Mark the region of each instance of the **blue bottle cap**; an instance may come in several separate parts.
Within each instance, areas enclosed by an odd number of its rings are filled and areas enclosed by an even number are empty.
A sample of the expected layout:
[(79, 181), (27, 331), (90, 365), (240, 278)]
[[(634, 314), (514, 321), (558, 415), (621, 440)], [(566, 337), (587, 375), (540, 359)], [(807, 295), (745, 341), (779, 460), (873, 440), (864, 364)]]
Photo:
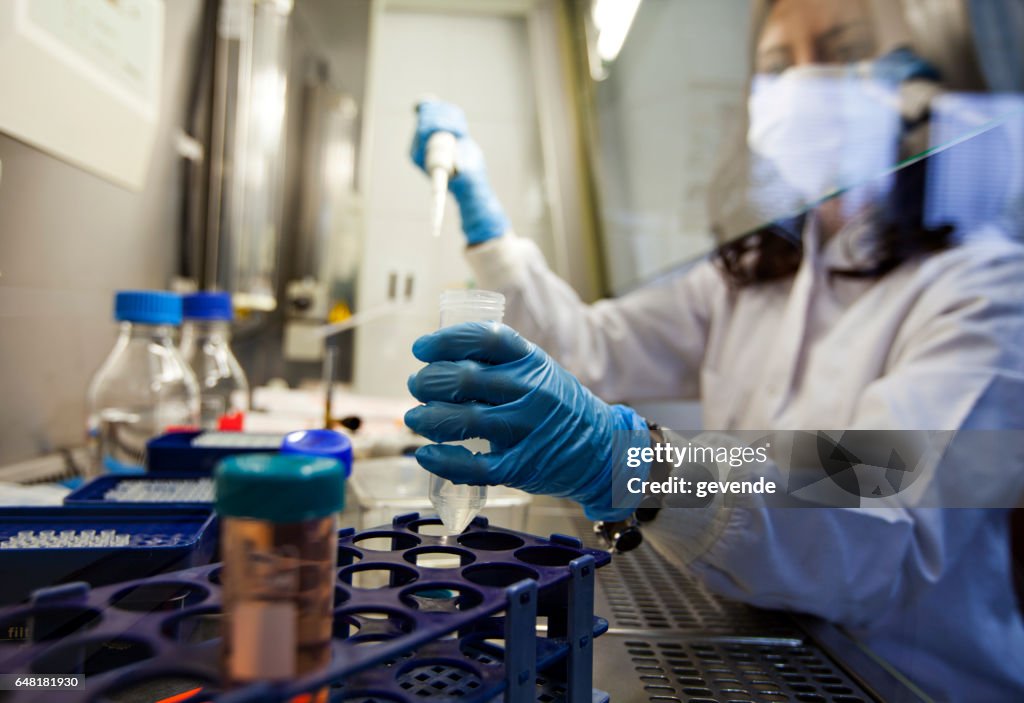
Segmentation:
[(346, 477), (351, 475), (353, 456), (351, 441), (345, 434), (331, 430), (321, 429), (290, 432), (283, 440), (280, 450), (282, 454), (300, 454), (332, 458), (340, 462), (344, 468)]
[(276, 523), (292, 523), (327, 517), (344, 508), (344, 471), (342, 465), (335, 459), (291, 454), (247, 454), (228, 457), (219, 463), (215, 471), (215, 501), (217, 513), (223, 517), (240, 517), (264, 520)]
[(180, 324), (182, 315), (182, 303), (181, 298), (178, 294), (162, 291), (118, 291), (115, 296), (115, 307), (114, 314), (117, 321), (151, 324)]
[(233, 307), (230, 293), (221, 291), (215, 292), (199, 292), (185, 295), (182, 302), (184, 319), (226, 321), (231, 321), (233, 317)]

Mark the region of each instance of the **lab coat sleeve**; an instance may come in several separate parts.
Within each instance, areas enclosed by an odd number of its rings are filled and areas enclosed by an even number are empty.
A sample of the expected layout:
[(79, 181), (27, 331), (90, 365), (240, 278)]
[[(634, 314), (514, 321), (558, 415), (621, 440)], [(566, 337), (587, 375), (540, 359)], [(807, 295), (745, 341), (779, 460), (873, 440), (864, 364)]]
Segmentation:
[(467, 250), (467, 257), (481, 287), (502, 292), (506, 297), (505, 322), (544, 349), (606, 402), (694, 398), (698, 395), (700, 369), (708, 336), (711, 305), (725, 292), (725, 284), (711, 263), (705, 261), (678, 276), (620, 297), (588, 305), (581, 301), (573, 289), (549, 269), (540, 251), (532, 241), (509, 233)]
[[(720, 497), (706, 509), (663, 509), (656, 520), (645, 527), (645, 533), (666, 556), (696, 573), (714, 591), (758, 606), (808, 612), (856, 628), (913, 599), (941, 578), (966, 550), (975, 548), (992, 517), (987, 509), (936, 509), (935, 496), (975, 488), (980, 496), (1001, 493), (1010, 504), (1022, 491), (1022, 472), (988, 462), (939, 463), (923, 491), (891, 508), (767, 508), (762, 496), (742, 495), (726, 506)], [(967, 430), (1024, 429), (1024, 255), (1014, 249), (955, 264), (943, 271), (922, 270), (923, 276), (935, 276), (904, 319), (899, 338), (892, 347), (888, 372), (864, 389), (850, 429)], [(970, 497), (957, 494), (961, 506)]]

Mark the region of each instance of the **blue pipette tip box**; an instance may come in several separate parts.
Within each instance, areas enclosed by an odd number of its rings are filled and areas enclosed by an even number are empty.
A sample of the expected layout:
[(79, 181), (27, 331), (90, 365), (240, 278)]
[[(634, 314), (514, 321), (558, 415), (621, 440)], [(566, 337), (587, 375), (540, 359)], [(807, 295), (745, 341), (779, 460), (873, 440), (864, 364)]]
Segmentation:
[(168, 433), (147, 442), (146, 465), (149, 473), (161, 473), (168, 472), (176, 474), (211, 475), (217, 465), (222, 459), (239, 454), (275, 452), (280, 450), (284, 434), (268, 434), (233, 432), (184, 431)]
[(95, 586), (152, 576), (163, 572), (207, 564), (215, 557), (217, 538), (215, 514), (208, 508), (180, 508), (129, 507), (119, 510), (81, 506), (0, 507), (0, 574), (0, 604), (22, 601), (34, 590), (68, 582), (83, 581)]
[(210, 509), (214, 498), (212, 478), (208, 476), (167, 472), (134, 476), (108, 475), (99, 476), (78, 488), (64, 498), (64, 505), (115, 509), (148, 507), (160, 509)]

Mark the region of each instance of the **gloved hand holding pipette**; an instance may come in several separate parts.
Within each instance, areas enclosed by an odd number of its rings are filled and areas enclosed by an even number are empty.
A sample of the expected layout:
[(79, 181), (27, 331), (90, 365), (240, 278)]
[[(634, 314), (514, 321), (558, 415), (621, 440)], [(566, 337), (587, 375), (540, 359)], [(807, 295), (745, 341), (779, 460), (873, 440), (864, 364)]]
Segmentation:
[(624, 470), (616, 455), (622, 456), (628, 443), (650, 444), (645, 420), (629, 407), (602, 402), (542, 350), (503, 324), (470, 322), (447, 327), (419, 338), (413, 346), (414, 356), (429, 364), (409, 379), (409, 391), (424, 404), (409, 411), (404, 418), (408, 427), (437, 443), (476, 437), (491, 441), (491, 453), (475, 454), (462, 446), (428, 445), (416, 451), (416, 459), (427, 469), (458, 484), (507, 485), (533, 493), (572, 498), (583, 506), (589, 519), (614, 520), (626, 518), (636, 506), (612, 506), (612, 487), (617, 471)]
[[(470, 245), (478, 244), (502, 235), (510, 227), (502, 207), (489, 184), (482, 152), (469, 135), (465, 115), (460, 108), (452, 104), (436, 100), (424, 100), (417, 106), (417, 124), (410, 154), (414, 163), (430, 175), (427, 162), (429, 142), (436, 133), (447, 133), (455, 136), (455, 157), (454, 170), (448, 180), (448, 188), (458, 202), (462, 223), (462, 228)], [(444, 150), (438, 147), (438, 154)]]

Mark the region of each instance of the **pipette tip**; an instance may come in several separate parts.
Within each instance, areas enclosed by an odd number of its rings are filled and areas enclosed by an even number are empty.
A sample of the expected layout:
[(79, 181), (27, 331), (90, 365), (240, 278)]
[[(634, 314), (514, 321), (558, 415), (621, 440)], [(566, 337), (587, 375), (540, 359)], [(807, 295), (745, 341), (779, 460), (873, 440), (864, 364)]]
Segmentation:
[(433, 211), (432, 226), (432, 233), (435, 238), (440, 237), (444, 216), (447, 195), (448, 175), (441, 169), (434, 169), (431, 174), (432, 182), (432, 196), (433, 201), (432, 206)]

